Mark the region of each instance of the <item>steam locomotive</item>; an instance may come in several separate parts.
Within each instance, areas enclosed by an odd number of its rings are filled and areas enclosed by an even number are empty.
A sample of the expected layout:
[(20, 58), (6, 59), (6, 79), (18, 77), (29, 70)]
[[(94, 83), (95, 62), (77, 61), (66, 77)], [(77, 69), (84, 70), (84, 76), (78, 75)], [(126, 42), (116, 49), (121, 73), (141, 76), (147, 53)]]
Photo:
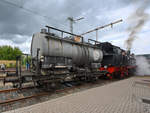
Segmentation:
[(103, 55), (102, 66), (100, 68), (101, 72), (103, 70), (107, 70), (107, 74), (105, 74), (106, 77), (112, 79), (113, 77), (118, 78), (123, 78), (133, 74), (136, 70), (136, 63), (135, 56), (134, 54), (130, 54), (130, 51), (127, 51), (127, 52), (119, 47), (115, 46), (110, 43), (106, 42), (102, 43), (98, 45), (103, 51)]
[[(67, 32), (66, 31), (55, 28), (53, 27), (47, 26), (46, 25), (47, 29), (42, 29), (40, 33), (35, 33), (32, 38), (31, 47), (32, 68), (30, 73), (26, 74), (21, 73), (21, 66), (19, 66), (20, 57), (17, 58), (16, 72), (14, 75), (17, 77), (14, 79), (6, 78), (4, 83), (9, 82), (11, 82), (15, 85), (13, 86), (17, 86), (21, 87), (23, 83), (29, 82), (33, 82), (38, 85), (50, 88), (56, 87), (58, 83), (59, 84), (66, 82), (75, 81), (94, 81), (98, 79), (103, 76), (103, 77), (107, 77), (111, 79), (111, 78), (116, 77), (122, 78), (134, 72), (135, 68), (135, 59), (133, 54), (131, 54), (122, 49), (107, 42), (103, 43), (90, 39), (89, 38), (88, 42), (84, 42), (83, 37), (78, 35)], [(61, 37), (53, 33), (50, 32), (54, 30), (61, 33)], [(64, 37), (64, 34), (68, 34), (71, 36), (69, 37)], [(12, 76), (12, 74), (8, 72), (7, 76)]]

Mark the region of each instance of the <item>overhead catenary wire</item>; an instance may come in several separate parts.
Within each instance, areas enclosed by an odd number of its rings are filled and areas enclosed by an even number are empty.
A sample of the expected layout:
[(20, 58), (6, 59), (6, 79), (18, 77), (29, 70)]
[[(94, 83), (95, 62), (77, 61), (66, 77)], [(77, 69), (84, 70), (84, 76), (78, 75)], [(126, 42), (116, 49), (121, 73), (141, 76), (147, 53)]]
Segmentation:
[(54, 21), (58, 23), (56, 24), (58, 24), (66, 28), (67, 28), (67, 25), (60, 23), (59, 22), (59, 21), (55, 19), (45, 15), (43, 15), (36, 11), (32, 10), (28, 8), (23, 7), (23, 5), (19, 5), (15, 3), (7, 1), (8, 0), (0, 0), (0, 2), (2, 2), (13, 6), (19, 8), (28, 12), (35, 15), (42, 17), (46, 19), (51, 20), (54, 22)]
[(82, 36), (90, 33), (96, 31), (96, 41), (98, 41), (98, 30), (102, 29), (106, 27), (111, 26), (112, 29), (113, 25), (123, 21), (122, 19), (121, 19), (114, 22), (110, 22), (112, 23), (108, 24), (95, 28), (84, 33), (80, 34)]
[(91, 30), (81, 34), (81, 35), (85, 35), (94, 31), (96, 31), (100, 29), (102, 29), (106, 27), (111, 26), (112, 28), (113, 24), (115, 24), (123, 21), (121, 18), (120, 20), (113, 22), (109, 24), (107, 24), (103, 26), (101, 26)]

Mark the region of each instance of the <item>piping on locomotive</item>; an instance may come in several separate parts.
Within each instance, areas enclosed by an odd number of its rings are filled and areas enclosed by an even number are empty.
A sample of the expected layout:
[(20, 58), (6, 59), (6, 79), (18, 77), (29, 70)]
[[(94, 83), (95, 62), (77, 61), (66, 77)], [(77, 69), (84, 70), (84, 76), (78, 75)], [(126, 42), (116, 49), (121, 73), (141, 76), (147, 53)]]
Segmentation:
[[(11, 79), (6, 77), (4, 81), (5, 83), (7, 82), (11, 82), (15, 85), (13, 86), (17, 86), (21, 87), (23, 83), (30, 82), (34, 82), (34, 84), (46, 87), (50, 87), (51, 88), (56, 86), (56, 84), (71, 81), (94, 81), (98, 79), (102, 76), (107, 76), (110, 78), (117, 75), (120, 76), (128, 75), (131, 70), (133, 70), (134, 66), (134, 56), (129, 53), (128, 54), (123, 50), (118, 47), (114, 46), (109, 43), (101, 43), (97, 41), (90, 39), (89, 38), (88, 42), (84, 42), (83, 37), (78, 35), (67, 32), (66, 31), (55, 28), (53, 27), (47, 26), (46, 25), (47, 29), (42, 29), (40, 33), (35, 33), (32, 38), (31, 47), (32, 68), (30, 73), (22, 74), (21, 69), (21, 64), (19, 67), (18, 65), (20, 57), (17, 58), (16, 73), (14, 74), (8, 73), (8, 76), (15, 76), (15, 78)], [(51, 30), (55, 30), (60, 32), (61, 33), (61, 37), (60, 37), (55, 34), (50, 32)], [(71, 36), (70, 38), (63, 37), (65, 33), (66, 34), (72, 35)], [(94, 42), (94, 44), (89, 42), (92, 41)]]

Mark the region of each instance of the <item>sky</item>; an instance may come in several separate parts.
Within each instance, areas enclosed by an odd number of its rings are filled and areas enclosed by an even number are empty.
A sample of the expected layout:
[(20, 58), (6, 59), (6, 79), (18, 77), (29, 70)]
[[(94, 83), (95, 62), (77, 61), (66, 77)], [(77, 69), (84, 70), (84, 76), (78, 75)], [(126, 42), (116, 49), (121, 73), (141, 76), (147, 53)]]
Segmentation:
[[(126, 45), (125, 41), (128, 39), (130, 32), (128, 28), (136, 23), (136, 21), (130, 21), (130, 17), (131, 17), (138, 7), (144, 0), (0, 0), (0, 45), (10, 45), (14, 47), (18, 47), (25, 53), (30, 53), (30, 48), (32, 36), (35, 32), (40, 32), (40, 29), (45, 27), (45, 25), (53, 26), (66, 31), (70, 31), (70, 27), (69, 22), (67, 19), (68, 17), (72, 17), (76, 19), (83, 17), (85, 18), (75, 23), (73, 29), (75, 34), (81, 34), (102, 25), (108, 24), (117, 20), (123, 19), (123, 22), (114, 25), (113, 28), (109, 27), (102, 29), (98, 31), (98, 39), (101, 43), (107, 41), (124, 49), (126, 49)], [(137, 36), (130, 51), (136, 54), (150, 54), (150, 18), (148, 18), (141, 30), (137, 34)], [(96, 34), (95, 32), (84, 36), (85, 40), (89, 38), (94, 39)], [(148, 14), (150, 14), (150, 4), (145, 11)]]

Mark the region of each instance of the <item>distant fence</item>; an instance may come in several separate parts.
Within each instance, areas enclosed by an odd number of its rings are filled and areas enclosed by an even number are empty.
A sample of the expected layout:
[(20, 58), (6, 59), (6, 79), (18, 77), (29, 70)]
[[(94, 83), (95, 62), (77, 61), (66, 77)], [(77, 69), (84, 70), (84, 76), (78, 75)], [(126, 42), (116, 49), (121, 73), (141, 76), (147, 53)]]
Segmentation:
[(14, 60), (0, 60), (0, 65), (3, 64), (5, 64), (6, 68), (11, 68), (16, 66), (16, 61)]

